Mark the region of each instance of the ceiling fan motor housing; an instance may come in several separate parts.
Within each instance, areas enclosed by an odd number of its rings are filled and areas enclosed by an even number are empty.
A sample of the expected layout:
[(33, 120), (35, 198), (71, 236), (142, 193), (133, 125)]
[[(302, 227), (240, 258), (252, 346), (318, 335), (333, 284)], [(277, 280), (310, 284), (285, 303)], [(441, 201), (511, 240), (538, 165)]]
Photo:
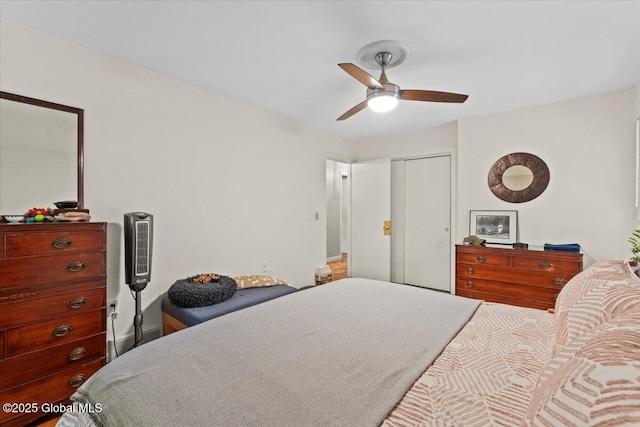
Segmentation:
[(387, 62), (391, 60), (391, 54), (386, 52), (381, 52), (376, 57), (382, 69), (381, 75), (378, 81), (384, 88), (367, 88), (367, 101), (373, 98), (383, 96), (387, 96), (392, 97), (398, 99), (400, 90), (399, 86), (389, 82), (385, 72), (385, 66)]
[(399, 99), (399, 93), (400, 89), (399, 86), (389, 82), (384, 82), (380, 81), (384, 88), (385, 89), (381, 89), (375, 88), (371, 89), (371, 88), (367, 89), (367, 100), (375, 97), (382, 96), (391, 96)]
[(382, 85), (382, 88), (368, 88), (366, 100), (368, 107), (374, 111), (379, 112), (387, 112), (393, 109), (397, 106), (400, 95), (400, 87), (388, 81), (385, 73), (383, 72), (379, 80), (379, 84)]

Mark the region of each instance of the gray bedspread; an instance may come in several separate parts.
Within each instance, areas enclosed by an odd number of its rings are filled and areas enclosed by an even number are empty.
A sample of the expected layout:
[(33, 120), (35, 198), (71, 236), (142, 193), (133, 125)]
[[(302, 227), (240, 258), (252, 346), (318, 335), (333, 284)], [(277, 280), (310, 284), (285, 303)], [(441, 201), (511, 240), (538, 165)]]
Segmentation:
[(144, 345), (111, 362), (88, 380), (72, 398), (77, 401), (102, 405), (103, 411), (92, 416), (97, 426), (375, 426), (380, 424), (406, 392), (474, 313), (479, 302), (415, 287), (362, 279), (346, 279), (296, 293), (220, 317)]

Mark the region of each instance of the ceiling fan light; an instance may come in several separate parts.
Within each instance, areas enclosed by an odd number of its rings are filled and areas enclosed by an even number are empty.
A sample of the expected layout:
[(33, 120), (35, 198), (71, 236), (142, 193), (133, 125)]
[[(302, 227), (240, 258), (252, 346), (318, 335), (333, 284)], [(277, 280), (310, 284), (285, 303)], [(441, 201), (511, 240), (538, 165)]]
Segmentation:
[(376, 112), (388, 112), (394, 109), (398, 105), (398, 100), (395, 96), (391, 95), (379, 95), (369, 98), (367, 103), (368, 107), (372, 110)]

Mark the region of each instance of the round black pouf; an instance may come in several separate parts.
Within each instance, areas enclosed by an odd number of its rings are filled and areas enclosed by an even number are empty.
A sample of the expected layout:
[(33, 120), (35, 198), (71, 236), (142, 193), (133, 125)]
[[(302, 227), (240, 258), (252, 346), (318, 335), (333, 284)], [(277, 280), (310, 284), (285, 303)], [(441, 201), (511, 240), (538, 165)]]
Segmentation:
[(201, 307), (216, 304), (227, 300), (233, 296), (237, 288), (236, 282), (232, 278), (225, 276), (220, 276), (217, 281), (204, 282), (195, 280), (198, 276), (194, 276), (186, 279), (177, 280), (168, 290), (168, 296), (170, 300), (174, 305), (185, 308)]

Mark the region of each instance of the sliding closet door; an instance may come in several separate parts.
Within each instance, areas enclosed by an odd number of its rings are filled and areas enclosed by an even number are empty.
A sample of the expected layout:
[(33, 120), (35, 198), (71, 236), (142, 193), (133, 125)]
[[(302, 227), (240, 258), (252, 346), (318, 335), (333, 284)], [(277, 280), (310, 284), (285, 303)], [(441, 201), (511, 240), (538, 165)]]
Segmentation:
[(405, 211), (404, 256), (405, 262), (404, 283), (450, 292), (450, 221), (451, 213), (450, 156), (405, 160), (405, 177), (404, 188)]

